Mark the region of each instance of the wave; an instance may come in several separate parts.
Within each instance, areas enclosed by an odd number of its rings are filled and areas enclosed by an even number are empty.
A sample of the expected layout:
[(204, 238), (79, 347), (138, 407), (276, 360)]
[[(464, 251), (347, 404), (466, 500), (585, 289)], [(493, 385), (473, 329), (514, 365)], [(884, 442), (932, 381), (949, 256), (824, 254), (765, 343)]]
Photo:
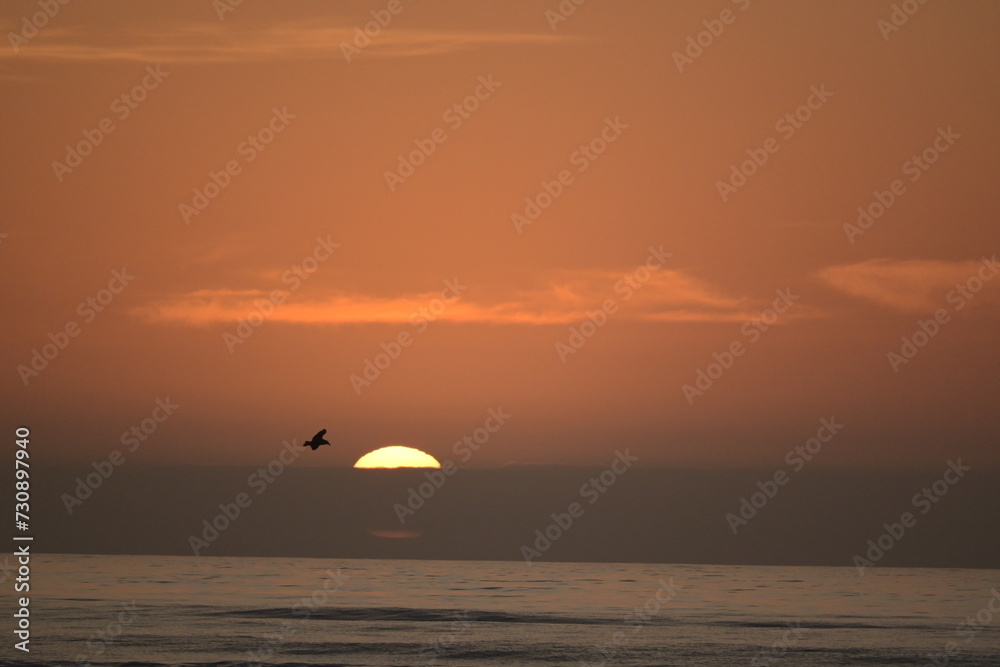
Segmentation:
[(363, 621), (432, 622), (444, 623), (453, 622), (554, 624), (597, 625), (620, 622), (620, 618), (604, 618), (535, 613), (514, 613), (498, 611), (393, 607), (333, 607), (310, 610), (307, 617), (304, 610), (294, 610), (287, 607), (264, 608), (203, 612), (203, 615), (253, 618), (297, 619), (345, 621)]
[[(266, 607), (253, 609), (197, 610), (196, 615), (219, 617), (269, 619), (289, 619), (299, 621), (383, 622), (416, 623), (504, 623), (558, 625), (615, 626), (632, 628), (642, 625), (663, 626), (668, 625), (749, 628), (768, 628), (783, 629), (789, 626), (789, 619), (763, 619), (745, 616), (682, 615), (667, 613), (638, 617), (629, 612), (620, 612), (616, 614), (587, 616), (550, 613), (537, 613), (441, 608), (378, 607), (329, 607), (312, 610), (307, 615), (304, 609), (293, 609), (286, 607)], [(922, 623), (913, 621), (914, 617), (908, 617), (799, 619), (796, 623), (798, 627), (817, 630), (826, 629), (920, 631), (947, 629), (939, 623), (929, 620)]]
[(849, 621), (832, 622), (828, 621), (807, 621), (799, 620), (794, 622), (784, 621), (731, 620), (708, 621), (701, 619), (697, 621), (685, 621), (702, 625), (717, 626), (726, 626), (744, 628), (786, 628), (790, 625), (808, 629), (860, 629), (883, 630), (926, 630), (930, 628), (946, 629), (950, 626), (937, 623), (917, 624), (891, 624), (875, 622)]

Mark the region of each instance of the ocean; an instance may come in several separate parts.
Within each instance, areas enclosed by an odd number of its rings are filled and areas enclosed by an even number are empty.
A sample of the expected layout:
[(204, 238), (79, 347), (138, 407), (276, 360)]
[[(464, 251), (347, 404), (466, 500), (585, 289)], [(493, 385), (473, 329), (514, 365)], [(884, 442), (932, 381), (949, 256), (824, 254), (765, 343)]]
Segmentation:
[[(1, 662), (7, 665), (341, 665), (360, 666), (631, 665), (760, 666), (907, 665), (1000, 665), (1000, 570), (867, 568), (863, 576), (850, 567), (785, 567), (517, 562), (59, 555), (38, 555), (31, 558), (31, 653), (14, 650), (9, 628)], [(2, 589), (5, 609), (14, 608), (9, 580)]]

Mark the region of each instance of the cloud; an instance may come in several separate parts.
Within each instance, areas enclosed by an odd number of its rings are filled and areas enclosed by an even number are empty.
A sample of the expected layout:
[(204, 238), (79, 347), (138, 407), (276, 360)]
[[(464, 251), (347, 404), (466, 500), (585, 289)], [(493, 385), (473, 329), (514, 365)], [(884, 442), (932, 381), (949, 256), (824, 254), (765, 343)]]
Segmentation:
[[(188, 325), (207, 325), (236, 322), (255, 311), (270, 312), (266, 319), (290, 323), (335, 325), (377, 323), (407, 323), (425, 313), (437, 320), (460, 323), (535, 325), (568, 324), (582, 320), (611, 298), (619, 309), (615, 316), (631, 320), (665, 322), (742, 322), (758, 315), (770, 302), (725, 295), (701, 281), (682, 272), (662, 269), (651, 273), (645, 282), (627, 281), (624, 273), (601, 271), (561, 272), (550, 277), (544, 285), (522, 289), (506, 289), (491, 297), (471, 282), (463, 285), (456, 279), (449, 282), (460, 285), (460, 298), (442, 305), (440, 289), (387, 297), (338, 293), (319, 298), (298, 299), (289, 291), (260, 289), (205, 289), (177, 295), (149, 303), (134, 310), (135, 315), (150, 323), (180, 323)], [(800, 316), (809, 316), (809, 309), (800, 309)], [(272, 311), (268, 304), (280, 301)], [(446, 289), (445, 295), (451, 297), (454, 291)]]
[[(817, 273), (819, 277), (833, 287), (847, 294), (904, 312), (929, 312), (945, 306), (948, 293), (978, 275), (980, 279), (987, 275), (991, 275), (989, 259), (957, 261), (933, 260), (892, 260), (883, 258), (825, 268)], [(985, 298), (977, 297), (976, 301), (985, 302)]]
[[(353, 44), (356, 22), (346, 18), (323, 17), (309, 20), (248, 27), (232, 22), (160, 25), (154, 28), (135, 27), (113, 31), (103, 31), (93, 25), (69, 28), (49, 26), (16, 53), (11, 49), (0, 49), (0, 59), (69, 62), (135, 61), (145, 63), (231, 63), (286, 60), (332, 59), (346, 64), (341, 43)], [(387, 28), (373, 38), (356, 58), (393, 58), (432, 55), (502, 44), (550, 44), (571, 39), (572, 37), (542, 34)]]

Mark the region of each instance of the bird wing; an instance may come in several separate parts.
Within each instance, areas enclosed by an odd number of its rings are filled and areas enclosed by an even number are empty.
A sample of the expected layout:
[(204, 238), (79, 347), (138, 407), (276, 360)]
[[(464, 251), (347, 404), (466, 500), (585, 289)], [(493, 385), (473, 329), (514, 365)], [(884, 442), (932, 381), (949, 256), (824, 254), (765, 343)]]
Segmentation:
[(315, 441), (323, 438), (323, 436), (327, 433), (327, 429), (324, 429), (320, 431), (313, 437), (313, 439), (311, 440)]

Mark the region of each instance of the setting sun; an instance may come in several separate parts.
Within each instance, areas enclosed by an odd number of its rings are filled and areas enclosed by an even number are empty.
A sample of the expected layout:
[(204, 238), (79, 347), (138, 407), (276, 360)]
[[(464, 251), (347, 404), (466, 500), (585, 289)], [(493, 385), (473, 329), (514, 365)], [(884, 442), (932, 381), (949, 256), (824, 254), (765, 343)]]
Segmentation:
[(402, 467), (413, 468), (440, 468), (440, 463), (432, 456), (417, 449), (403, 446), (387, 446), (373, 451), (363, 456), (354, 464), (354, 468), (398, 468)]

